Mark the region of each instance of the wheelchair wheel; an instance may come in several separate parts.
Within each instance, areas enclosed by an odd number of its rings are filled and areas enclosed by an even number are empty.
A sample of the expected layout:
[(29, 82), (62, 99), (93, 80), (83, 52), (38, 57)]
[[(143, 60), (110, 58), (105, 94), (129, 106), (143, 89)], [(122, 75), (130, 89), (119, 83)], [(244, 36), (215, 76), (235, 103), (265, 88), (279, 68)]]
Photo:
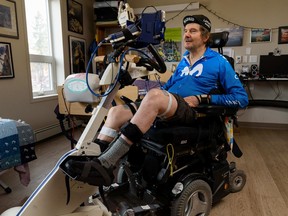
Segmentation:
[(179, 198), (172, 203), (171, 214), (171, 216), (205, 216), (209, 215), (212, 205), (212, 194), (211, 189), (207, 182), (206, 182), (202, 180), (194, 180), (185, 187)]
[(235, 170), (234, 172), (230, 173), (229, 181), (230, 187), (231, 194), (232, 193), (238, 192), (242, 190), (246, 183), (246, 175), (243, 170)]

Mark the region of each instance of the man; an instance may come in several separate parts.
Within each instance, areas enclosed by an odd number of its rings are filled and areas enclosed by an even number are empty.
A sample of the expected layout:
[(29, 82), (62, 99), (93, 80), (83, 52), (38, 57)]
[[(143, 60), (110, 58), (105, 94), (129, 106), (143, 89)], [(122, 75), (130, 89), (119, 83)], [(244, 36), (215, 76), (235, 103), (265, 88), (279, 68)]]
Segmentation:
[[(151, 126), (157, 117), (170, 122), (187, 125), (192, 124), (195, 120), (195, 112), (193, 107), (197, 107), (200, 103), (205, 103), (243, 108), (247, 106), (248, 102), (248, 98), (246, 93), (234, 70), (226, 59), (221, 55), (208, 47), (209, 43), (211, 26), (210, 20), (203, 15), (185, 16), (183, 20), (184, 30), (184, 34), (183, 39), (186, 52), (174, 73), (162, 89), (151, 89), (144, 98), (141, 104), (134, 104), (112, 107), (109, 111), (106, 121), (100, 132), (98, 139), (98, 143), (109, 143), (113, 141), (110, 148), (93, 161), (72, 163), (70, 169), (81, 171), (85, 167), (91, 171), (90, 180), (86, 181), (92, 184), (99, 185), (104, 184), (108, 185), (112, 182), (108, 177), (119, 159), (127, 153), (132, 144), (138, 142)], [(225, 94), (210, 94), (214, 89), (224, 89)], [(119, 130), (122, 134), (118, 137)], [(93, 176), (95, 176), (95, 182), (93, 182)]]

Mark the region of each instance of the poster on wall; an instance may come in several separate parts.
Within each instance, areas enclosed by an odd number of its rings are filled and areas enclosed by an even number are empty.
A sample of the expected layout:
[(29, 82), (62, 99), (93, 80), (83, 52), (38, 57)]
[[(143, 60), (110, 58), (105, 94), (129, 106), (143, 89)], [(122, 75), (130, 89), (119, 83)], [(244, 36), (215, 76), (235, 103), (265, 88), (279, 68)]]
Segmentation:
[(182, 29), (180, 28), (167, 28), (165, 31), (165, 42), (158, 47), (158, 51), (161, 56), (165, 61), (170, 62), (177, 62), (181, 60), (181, 49), (182, 33)]
[(14, 78), (14, 73), (12, 57), (11, 48), (11, 44), (9, 43), (4, 42), (0, 42), (0, 79), (5, 78)]
[(271, 42), (271, 39), (272, 33), (271, 29), (259, 28), (255, 29), (251, 29), (250, 36), (250, 42), (253, 43), (267, 42)]
[(243, 41), (244, 29), (243, 27), (236, 27), (234, 28), (217, 28), (216, 27), (215, 32), (219, 32), (228, 31), (229, 33), (228, 41), (227, 42), (225, 46), (228, 47), (238, 46), (242, 46), (243, 45)]
[(71, 73), (82, 73), (86, 71), (85, 69), (86, 63), (85, 57), (86, 49), (86, 43), (84, 39), (79, 38), (71, 36), (69, 36), (70, 57), (71, 69)]
[(278, 44), (287, 44), (288, 42), (288, 26), (281, 26), (280, 28), (279, 26), (278, 37)]
[(17, 17), (16, 10), (16, 2), (12, 1), (2, 0), (0, 0), (0, 36), (3, 37), (19, 38), (18, 31)]
[(83, 13), (82, 4), (79, 3), (79, 2), (72, 0), (67, 0), (67, 9), (68, 15), (67, 13), (68, 19), (68, 29), (69, 31), (81, 34), (83, 34)]

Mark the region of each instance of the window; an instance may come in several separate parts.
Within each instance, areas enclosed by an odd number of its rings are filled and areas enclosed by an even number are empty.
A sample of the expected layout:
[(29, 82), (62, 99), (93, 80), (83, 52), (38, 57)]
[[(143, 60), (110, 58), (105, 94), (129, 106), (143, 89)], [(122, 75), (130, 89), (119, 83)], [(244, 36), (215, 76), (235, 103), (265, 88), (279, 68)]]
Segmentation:
[(55, 62), (53, 54), (50, 19), (49, 0), (25, 0), (26, 19), (28, 40), (30, 60), (31, 82), (32, 86), (33, 98), (37, 98), (45, 96), (55, 95), (57, 92), (57, 80)]

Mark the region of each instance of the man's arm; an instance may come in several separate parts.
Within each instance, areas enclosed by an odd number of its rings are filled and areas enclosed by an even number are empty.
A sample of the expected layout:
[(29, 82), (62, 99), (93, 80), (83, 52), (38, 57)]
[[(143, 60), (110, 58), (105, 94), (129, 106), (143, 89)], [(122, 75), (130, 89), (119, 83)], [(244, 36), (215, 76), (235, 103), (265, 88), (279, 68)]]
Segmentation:
[(225, 61), (220, 68), (220, 82), (225, 91), (225, 93), (221, 95), (210, 95), (210, 102), (211, 104), (222, 105), (232, 107), (236, 107), (245, 108), (248, 104), (248, 97), (246, 92), (242, 84), (239, 79), (239, 78), (229, 63)]

